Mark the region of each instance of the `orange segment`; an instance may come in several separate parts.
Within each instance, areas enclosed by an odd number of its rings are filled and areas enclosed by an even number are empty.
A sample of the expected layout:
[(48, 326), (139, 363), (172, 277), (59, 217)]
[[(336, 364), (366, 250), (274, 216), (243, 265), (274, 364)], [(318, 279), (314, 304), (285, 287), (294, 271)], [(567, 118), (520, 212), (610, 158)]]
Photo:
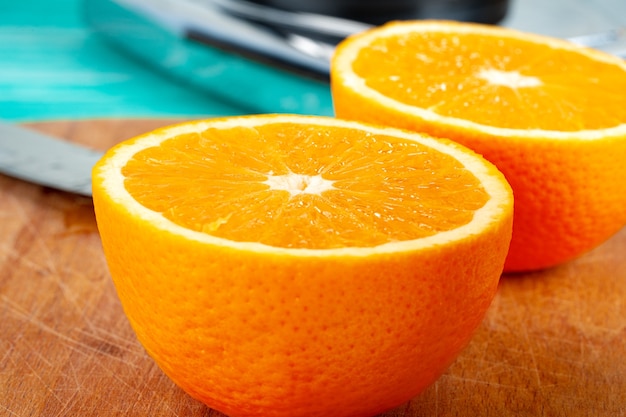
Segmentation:
[[(488, 196), (476, 177), (452, 157), (409, 139), (385, 136), (338, 126), (321, 133), (317, 126), (305, 128), (288, 123), (269, 123), (250, 129), (211, 129), (171, 140), (137, 153), (122, 169), (127, 190), (143, 205), (184, 227), (234, 241), (251, 241), (278, 247), (320, 249), (357, 246), (375, 246), (390, 242), (415, 239), (457, 228), (472, 221), (473, 213), (487, 202)], [(184, 206), (178, 204), (180, 188), (187, 188), (188, 196)], [(328, 139), (330, 135), (342, 138), (337, 144)], [(278, 138), (268, 144), (268, 138)]]
[(339, 45), (331, 66), (331, 83), (336, 113), (339, 117), (410, 129), (454, 140), (477, 151), (497, 166), (512, 185), (516, 196), (515, 223), (510, 252), (505, 269), (509, 271), (538, 269), (553, 266), (581, 255), (606, 240), (626, 224), (626, 131), (626, 63), (621, 59), (555, 39), (492, 26), (440, 21), (395, 22), (352, 37)]
[(365, 81), (367, 87), (404, 104), (428, 110), (443, 116), (465, 119), (477, 123), (501, 128), (570, 131), (607, 128), (621, 125), (626, 118), (626, 85), (623, 66), (609, 65), (592, 55), (581, 54), (580, 50), (566, 43), (549, 42), (538, 37), (523, 37), (514, 32), (448, 24), (432, 24), (429, 28), (418, 28), (413, 31), (387, 29), (385, 36), (374, 38), (352, 56), (352, 69), (355, 75)]
[(513, 201), (510, 185), (493, 165), (463, 146), (410, 132), (327, 118), (282, 115), (241, 117), (191, 122), (151, 132), (116, 146), (93, 168), (93, 194), (98, 226), (109, 268), (125, 312), (141, 343), (167, 375), (195, 398), (228, 415), (270, 417), (372, 416), (408, 401), (435, 380), (467, 344), (494, 297), (511, 236)]

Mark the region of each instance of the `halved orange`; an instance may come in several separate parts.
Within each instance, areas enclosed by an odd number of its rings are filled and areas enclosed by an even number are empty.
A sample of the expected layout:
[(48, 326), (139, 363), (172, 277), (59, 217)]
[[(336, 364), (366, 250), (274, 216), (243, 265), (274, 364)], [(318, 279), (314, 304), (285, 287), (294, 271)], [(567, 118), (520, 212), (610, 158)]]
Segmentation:
[(515, 193), (515, 220), (510, 252), (505, 267), (506, 271), (529, 270), (550, 267), (579, 256), (605, 241), (626, 224), (626, 62), (616, 57), (556, 39), (493, 26), (440, 21), (410, 21), (389, 24), (349, 38), (339, 46), (332, 62), (331, 79), (334, 106), (338, 117), (405, 128), (451, 139), (473, 149), (491, 161), (505, 174)]
[(510, 239), (513, 201), (509, 184), (493, 165), (461, 145), (415, 133), (328, 118), (283, 115), (240, 117), (195, 121), (160, 129), (122, 143), (109, 151), (93, 170), (93, 195), (98, 225), (108, 265), (125, 312), (141, 343), (166, 374), (190, 395), (231, 416), (371, 416), (407, 401), (435, 380), (466, 345), (482, 319), (496, 291)]

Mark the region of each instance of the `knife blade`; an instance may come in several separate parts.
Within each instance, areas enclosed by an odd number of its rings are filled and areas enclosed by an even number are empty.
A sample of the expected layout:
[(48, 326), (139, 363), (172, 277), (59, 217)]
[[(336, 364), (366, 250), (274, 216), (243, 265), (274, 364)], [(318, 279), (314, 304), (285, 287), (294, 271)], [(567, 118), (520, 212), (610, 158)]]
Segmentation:
[(303, 42), (302, 36), (293, 35), (283, 30), (247, 21), (229, 14), (213, 5), (191, 0), (85, 0), (84, 4), (86, 21), (96, 34), (112, 46), (161, 72), (215, 97), (240, 106), (248, 113), (290, 113), (324, 115), (333, 115), (333, 110), (328, 80), (329, 76), (328, 51), (313, 41)]
[(84, 146), (72, 143), (28, 129), (0, 121), (0, 173), (16, 178), (52, 188), (85, 196), (91, 196), (91, 169), (96, 162), (104, 153)]

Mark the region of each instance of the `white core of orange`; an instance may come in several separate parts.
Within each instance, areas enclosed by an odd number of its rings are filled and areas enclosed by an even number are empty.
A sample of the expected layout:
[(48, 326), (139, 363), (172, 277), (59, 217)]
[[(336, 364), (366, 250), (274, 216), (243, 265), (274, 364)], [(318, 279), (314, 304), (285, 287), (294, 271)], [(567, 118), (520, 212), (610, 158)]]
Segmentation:
[(505, 71), (494, 69), (482, 69), (477, 75), (477, 77), (482, 79), (493, 85), (506, 86), (515, 89), (521, 88), (536, 87), (541, 85), (544, 83), (537, 77), (523, 75), (517, 71)]
[(289, 173), (285, 175), (269, 175), (267, 180), (263, 182), (268, 185), (271, 190), (279, 190), (288, 191), (293, 196), (303, 193), (314, 194), (320, 195), (323, 192), (334, 188), (333, 181), (325, 179), (320, 175), (311, 176), (293, 173)]

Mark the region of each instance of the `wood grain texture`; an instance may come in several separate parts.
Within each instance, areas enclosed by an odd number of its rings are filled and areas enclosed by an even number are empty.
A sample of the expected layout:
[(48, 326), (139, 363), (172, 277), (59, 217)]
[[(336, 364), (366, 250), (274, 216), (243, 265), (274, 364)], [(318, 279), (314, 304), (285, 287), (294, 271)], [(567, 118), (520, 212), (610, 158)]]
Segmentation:
[[(105, 264), (90, 199), (51, 190), (0, 175), (0, 416), (157, 416), (222, 417), (189, 397), (164, 376), (137, 342), (123, 314)], [(497, 296), (473, 341), (446, 373), (422, 395), (382, 416), (386, 417), (455, 416), (626, 416), (626, 228), (605, 244), (573, 262), (546, 271), (503, 277)], [(99, 120), (93, 121), (45, 123), (34, 125), (37, 129), (103, 150), (121, 140), (172, 121), (146, 120)]]

